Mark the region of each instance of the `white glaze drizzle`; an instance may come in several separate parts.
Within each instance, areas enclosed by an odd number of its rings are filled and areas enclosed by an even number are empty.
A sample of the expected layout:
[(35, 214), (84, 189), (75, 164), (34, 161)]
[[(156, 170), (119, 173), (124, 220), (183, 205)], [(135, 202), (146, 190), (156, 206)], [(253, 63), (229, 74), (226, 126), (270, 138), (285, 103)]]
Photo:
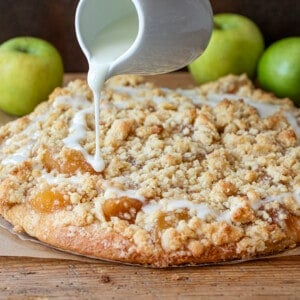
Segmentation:
[(31, 143), (27, 143), (26, 145), (19, 148), (15, 153), (4, 158), (1, 163), (3, 165), (16, 164), (21, 163), (29, 159), (34, 143), (34, 141), (31, 141)]
[[(88, 100), (83, 97), (74, 97), (62, 96), (57, 98), (54, 102), (54, 107), (56, 107), (68, 105), (74, 109), (78, 110), (74, 115), (72, 119), (71, 124), (68, 135), (63, 141), (66, 147), (79, 151), (82, 153), (86, 161), (93, 167), (95, 171), (99, 172), (103, 170), (105, 166), (104, 161), (100, 158), (99, 147), (96, 147), (96, 155), (92, 155), (87, 152), (85, 148), (81, 144), (81, 142), (84, 141), (87, 135), (87, 124), (86, 119), (87, 115), (95, 113), (94, 112), (92, 105)], [(99, 129), (95, 131), (96, 138), (96, 142), (100, 143), (99, 142)], [(100, 105), (100, 98), (98, 102), (96, 100), (97, 106)], [(96, 112), (96, 119), (99, 119), (99, 116)], [(99, 112), (99, 108), (95, 110)]]
[(105, 80), (105, 78), (109, 68), (109, 64), (103, 64), (99, 65), (91, 60), (89, 63), (88, 83), (93, 92), (94, 106), (95, 138), (95, 155), (91, 160), (91, 164), (94, 169), (98, 172), (103, 171), (105, 167), (105, 163), (101, 156), (100, 145), (100, 108), (101, 90)]
[(86, 161), (98, 172), (102, 171), (105, 166), (103, 161), (96, 156), (88, 153), (87, 150), (79, 143), (85, 140), (87, 133), (86, 115), (93, 113), (93, 109), (94, 108), (90, 107), (83, 110), (78, 111), (74, 116), (72, 120), (71, 125), (69, 129), (69, 134), (63, 141), (65, 145), (69, 148), (79, 151), (82, 153)]
[(101, 156), (100, 143), (100, 103), (101, 93), (105, 80), (107, 79), (110, 68), (114, 61), (127, 51), (133, 43), (136, 37), (138, 28), (138, 19), (134, 13), (112, 23), (103, 28), (95, 38), (92, 46), (90, 50), (90, 57), (88, 57), (89, 68), (87, 81), (93, 93), (95, 121), (95, 142), (96, 148), (93, 160), (85, 154), (84, 155), (89, 158), (90, 163), (95, 170), (99, 172), (103, 171), (105, 167), (105, 163)]
[[(196, 204), (191, 201), (187, 200), (161, 200), (158, 202), (153, 201), (142, 207), (143, 212), (150, 215), (159, 211), (164, 211), (166, 212), (175, 211), (179, 209), (186, 209), (193, 213), (194, 212), (199, 219), (204, 219), (208, 216), (212, 216), (214, 218), (219, 222), (225, 222), (231, 224), (231, 216), (234, 211), (240, 207), (243, 207), (244, 203), (235, 201), (231, 202), (231, 208), (226, 210), (222, 212), (218, 212), (204, 203)], [(249, 203), (254, 211), (258, 211), (261, 207), (269, 203), (273, 202), (277, 202), (282, 203), (284, 199), (289, 197), (293, 197), (300, 207), (300, 187), (292, 193), (285, 193), (275, 196), (270, 196), (264, 199), (260, 200), (255, 203)]]
[(173, 211), (177, 209), (185, 209), (185, 208), (191, 211), (191, 210), (195, 210), (198, 218), (203, 219), (208, 215), (212, 215), (213, 213), (213, 211), (205, 204), (204, 203), (196, 204), (190, 201), (186, 200), (177, 200), (173, 201), (169, 201), (167, 204), (167, 211)]
[(296, 189), (294, 193), (294, 197), (296, 201), (300, 208), (300, 188), (299, 188), (297, 189)]
[(137, 193), (135, 190), (121, 190), (114, 187), (109, 187), (109, 186), (105, 188), (104, 198), (106, 199), (115, 198), (126, 197), (136, 199), (142, 202), (146, 201), (145, 200), (145, 198)]
[(37, 179), (39, 180), (43, 180), (50, 185), (58, 185), (64, 183), (68, 183), (76, 185), (78, 185), (82, 184), (82, 177), (80, 176), (74, 176), (68, 177), (61, 175), (57, 176), (54, 176), (50, 173), (44, 173)]
[(216, 216), (216, 220), (219, 222), (225, 222), (229, 224), (233, 223), (231, 221), (232, 210), (226, 210)]
[(297, 122), (296, 118), (290, 113), (285, 111), (285, 116), (295, 132), (298, 140), (298, 144), (300, 144), (300, 127)]
[(142, 207), (143, 212), (147, 214), (152, 214), (158, 211), (163, 211), (167, 212), (174, 211), (180, 209), (187, 209), (196, 213), (197, 217), (201, 219), (205, 219), (207, 217), (206, 216), (210, 215), (214, 216), (215, 215), (214, 211), (205, 204), (203, 203), (197, 204), (192, 202), (188, 200), (162, 200), (158, 202), (152, 202)]
[[(43, 114), (30, 120), (30, 125), (21, 132), (16, 136), (13, 136), (5, 141), (1, 148), (4, 148), (13, 144), (16, 146), (18, 145), (20, 146), (17, 151), (12, 154), (6, 156), (1, 162), (2, 165), (7, 165), (12, 164), (12, 165), (21, 163), (29, 159), (33, 148), (40, 135), (40, 131), (39, 127), (41, 121), (43, 121), (47, 114)], [(27, 136), (27, 140), (25, 144), (22, 145), (23, 139), (19, 140), (18, 137), (20, 134), (26, 136)]]
[(269, 196), (262, 200), (260, 200), (254, 203), (250, 203), (251, 206), (254, 211), (256, 211), (261, 207), (266, 204), (270, 203), (275, 202), (283, 203), (283, 200), (287, 198), (293, 197), (298, 205), (300, 206), (300, 188), (297, 188), (294, 192), (288, 193), (282, 193), (277, 195), (273, 195)]

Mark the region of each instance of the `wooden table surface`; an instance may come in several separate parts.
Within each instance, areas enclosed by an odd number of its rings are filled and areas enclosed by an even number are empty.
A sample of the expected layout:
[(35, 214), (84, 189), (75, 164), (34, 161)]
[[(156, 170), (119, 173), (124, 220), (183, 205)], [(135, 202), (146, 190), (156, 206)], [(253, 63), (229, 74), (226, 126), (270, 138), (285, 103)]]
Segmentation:
[[(60, 299), (175, 299), (214, 299), (218, 298), (231, 299), (243, 298), (268, 299), (300, 299), (300, 256), (271, 259), (267, 259), (237, 264), (200, 267), (187, 267), (171, 269), (153, 269), (102, 262), (98, 263), (87, 263), (71, 261), (24, 258), (14, 258), (0, 257), (0, 299), (46, 299), (56, 297)], [(150, 79), (167, 86), (186, 86), (191, 84), (191, 80), (188, 74), (177, 74), (154, 77)], [(78, 77), (85, 76), (78, 74), (66, 75), (66, 81)]]

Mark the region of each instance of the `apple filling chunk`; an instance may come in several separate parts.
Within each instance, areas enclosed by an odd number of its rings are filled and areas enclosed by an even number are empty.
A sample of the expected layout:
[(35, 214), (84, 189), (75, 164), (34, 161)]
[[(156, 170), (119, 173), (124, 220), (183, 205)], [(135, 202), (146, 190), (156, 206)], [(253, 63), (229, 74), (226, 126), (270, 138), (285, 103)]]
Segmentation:
[(179, 211), (165, 212), (160, 212), (157, 218), (156, 222), (156, 226), (159, 231), (165, 230), (165, 229), (169, 228), (173, 228), (177, 226), (180, 221), (182, 221), (182, 220), (187, 222), (189, 218), (189, 214), (187, 210), (185, 209)]
[(109, 222), (112, 217), (117, 217), (123, 220), (127, 220), (130, 223), (134, 223), (137, 213), (141, 210), (143, 203), (137, 199), (125, 197), (121, 197), (119, 198), (114, 198), (108, 199), (102, 204), (102, 208), (105, 219)]
[(42, 163), (49, 173), (53, 170), (56, 170), (61, 173), (68, 175), (75, 175), (78, 171), (82, 173), (86, 173), (87, 172), (91, 174), (96, 174), (97, 172), (92, 168), (90, 164), (86, 162), (82, 154), (75, 150), (69, 150), (64, 152), (63, 158), (55, 158), (53, 153), (47, 149), (42, 156)]
[(56, 211), (61, 210), (65, 208), (69, 205), (70, 205), (70, 201), (68, 197), (65, 196), (59, 192), (50, 190), (51, 189), (47, 189), (35, 195), (35, 197), (31, 199), (30, 203), (34, 210), (41, 213), (52, 213)]

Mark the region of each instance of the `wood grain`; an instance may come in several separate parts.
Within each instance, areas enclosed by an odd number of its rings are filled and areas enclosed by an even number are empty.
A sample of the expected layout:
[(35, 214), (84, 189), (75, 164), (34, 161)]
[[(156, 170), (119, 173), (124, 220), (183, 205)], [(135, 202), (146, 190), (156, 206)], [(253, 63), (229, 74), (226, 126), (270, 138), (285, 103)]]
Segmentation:
[[(243, 263), (201, 267), (186, 267), (160, 270), (102, 262), (96, 263), (86, 263), (71, 261), (0, 257), (0, 299), (46, 299), (56, 297), (60, 299), (156, 299), (235, 299), (239, 298), (272, 299), (300, 299), (300, 256), (271, 259), (267, 259)], [(178, 73), (170, 75), (163, 75), (151, 77), (149, 79), (164, 86), (175, 87), (185, 87), (193, 84), (189, 74), (185, 73)], [(68, 74), (65, 79), (66, 82), (75, 78), (84, 78), (86, 74)]]
[(210, 299), (221, 298), (230, 299), (255, 297), (255, 299), (270, 299), (274, 297), (278, 299), (296, 299), (300, 294), (300, 257), (295, 257), (266, 260), (230, 265), (202, 267), (196, 267), (159, 270), (105, 263), (93, 264), (79, 262), (51, 260), (0, 258), (0, 284), (1, 298), (23, 299), (27, 297), (58, 297), (62, 299), (76, 298), (85, 299), (128, 299), (132, 298), (139, 299)]

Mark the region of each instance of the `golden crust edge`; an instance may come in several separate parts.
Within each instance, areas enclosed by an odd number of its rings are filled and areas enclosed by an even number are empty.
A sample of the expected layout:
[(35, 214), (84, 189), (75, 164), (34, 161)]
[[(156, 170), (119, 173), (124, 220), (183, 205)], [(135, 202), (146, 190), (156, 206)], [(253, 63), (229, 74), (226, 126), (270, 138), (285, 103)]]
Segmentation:
[[(112, 230), (107, 229), (95, 230), (93, 224), (83, 227), (67, 226), (65, 227), (53, 226), (51, 215), (44, 214), (40, 216), (38, 222), (24, 222), (24, 216), (36, 215), (24, 204), (20, 204), (0, 212), (6, 219), (17, 228), (21, 229), (31, 236), (36, 238), (42, 242), (63, 251), (71, 252), (74, 254), (86, 256), (101, 260), (148, 266), (157, 268), (161, 268), (184, 265), (190, 265), (213, 264), (243, 260), (251, 260), (269, 255), (275, 255), (287, 250), (297, 247), (300, 243), (300, 218), (290, 214), (286, 222), (286, 238), (276, 243), (267, 243), (264, 250), (253, 254), (243, 253), (237, 253), (237, 242), (224, 244), (220, 246), (209, 246), (200, 256), (195, 256), (185, 251), (174, 251), (170, 252), (162, 251), (147, 255), (138, 250), (136, 245), (120, 234)], [(70, 227), (72, 228), (72, 234), (70, 234)]]

